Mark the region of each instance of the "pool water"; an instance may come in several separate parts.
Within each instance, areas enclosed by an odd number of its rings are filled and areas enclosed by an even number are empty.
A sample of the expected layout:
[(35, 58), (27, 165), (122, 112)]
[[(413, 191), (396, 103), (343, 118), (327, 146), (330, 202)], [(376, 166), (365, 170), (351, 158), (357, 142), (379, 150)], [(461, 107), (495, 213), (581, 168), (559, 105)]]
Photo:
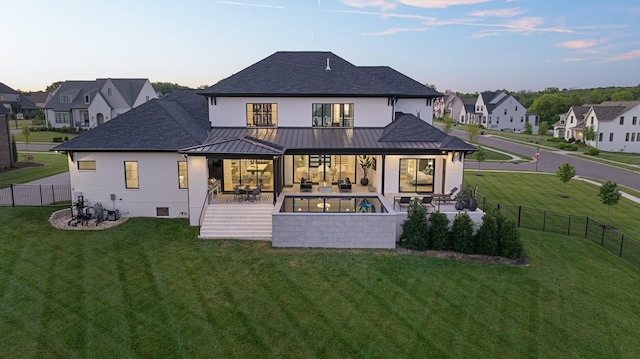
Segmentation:
[(387, 213), (387, 211), (380, 201), (378, 197), (374, 196), (286, 196), (279, 212), (286, 213), (378, 213)]

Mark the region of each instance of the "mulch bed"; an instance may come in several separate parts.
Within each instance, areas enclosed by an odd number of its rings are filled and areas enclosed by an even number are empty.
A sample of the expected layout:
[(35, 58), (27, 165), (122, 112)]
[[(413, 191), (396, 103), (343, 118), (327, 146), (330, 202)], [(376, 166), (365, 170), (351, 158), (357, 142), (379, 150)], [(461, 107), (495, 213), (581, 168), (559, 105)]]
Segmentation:
[(524, 256), (517, 259), (512, 259), (496, 256), (491, 256), (475, 254), (467, 254), (450, 251), (436, 251), (432, 250), (422, 251), (410, 250), (400, 247), (396, 247), (397, 252), (407, 254), (423, 256), (427, 256), (439, 258), (460, 260), (473, 262), (497, 264), (512, 266), (529, 266), (529, 260)]

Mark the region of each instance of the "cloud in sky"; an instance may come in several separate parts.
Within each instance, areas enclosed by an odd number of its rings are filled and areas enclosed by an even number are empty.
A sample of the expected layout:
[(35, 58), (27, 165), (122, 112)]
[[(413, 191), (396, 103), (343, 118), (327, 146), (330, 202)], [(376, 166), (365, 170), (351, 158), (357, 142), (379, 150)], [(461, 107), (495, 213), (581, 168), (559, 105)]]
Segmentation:
[(590, 39), (588, 40), (578, 40), (568, 41), (557, 44), (558, 47), (560, 47), (572, 49), (581, 49), (593, 47), (599, 44), (600, 42), (601, 41)]
[(372, 7), (377, 7), (385, 10), (394, 9), (401, 5), (423, 8), (446, 8), (451, 6), (464, 5), (472, 5), (491, 1), (489, 0), (339, 0), (345, 5), (359, 8)]
[(506, 9), (484, 10), (474, 11), (467, 14), (475, 17), (494, 17), (505, 18), (517, 16), (526, 12), (519, 8), (504, 8)]
[(283, 10), (287, 8), (284, 6), (277, 6), (264, 4), (252, 3), (246, 3), (231, 1), (218, 1), (219, 4), (221, 4), (239, 6), (257, 7), (264, 8), (281, 9)]
[(371, 33), (363, 33), (363, 35), (374, 36), (380, 36), (391, 35), (404, 32), (421, 32), (426, 31), (426, 28), (392, 28), (381, 32)]
[(586, 58), (566, 58), (562, 60), (565, 62), (578, 62), (585, 61), (588, 59)]
[(617, 56), (613, 56), (605, 59), (600, 62), (613, 62), (631, 60), (636, 59), (640, 59), (640, 49), (637, 49)]

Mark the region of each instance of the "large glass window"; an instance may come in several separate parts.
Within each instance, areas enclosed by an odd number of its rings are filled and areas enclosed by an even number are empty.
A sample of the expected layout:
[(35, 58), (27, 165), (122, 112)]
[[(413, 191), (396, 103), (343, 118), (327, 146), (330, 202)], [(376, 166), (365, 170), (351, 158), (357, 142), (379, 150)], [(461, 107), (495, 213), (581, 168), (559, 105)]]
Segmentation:
[(356, 157), (352, 155), (347, 156), (333, 155), (298, 155), (293, 156), (294, 166), (294, 183), (300, 183), (302, 177), (315, 183), (327, 182), (334, 183), (341, 179), (349, 178), (353, 183), (356, 179), (355, 175), (356, 171)]
[(354, 127), (354, 103), (340, 104), (320, 104), (312, 104), (312, 127)]
[(270, 127), (277, 126), (277, 104), (273, 103), (247, 103), (247, 127)]
[(273, 160), (247, 159), (236, 159), (234, 160), (223, 160), (224, 191), (233, 191), (236, 186), (260, 186), (263, 191), (273, 191)]
[(78, 170), (96, 170), (96, 161), (94, 160), (90, 161), (77, 161), (77, 166)]
[(187, 189), (188, 187), (188, 179), (187, 162), (185, 161), (178, 161), (178, 180), (179, 188), (182, 189)]
[(435, 160), (433, 159), (400, 159), (400, 165), (399, 192), (425, 192), (432, 193), (434, 188)]
[(69, 123), (69, 113), (64, 112), (56, 112), (55, 115), (55, 122), (58, 123)]
[(139, 189), (139, 182), (138, 161), (124, 161), (125, 169), (125, 187), (128, 189)]

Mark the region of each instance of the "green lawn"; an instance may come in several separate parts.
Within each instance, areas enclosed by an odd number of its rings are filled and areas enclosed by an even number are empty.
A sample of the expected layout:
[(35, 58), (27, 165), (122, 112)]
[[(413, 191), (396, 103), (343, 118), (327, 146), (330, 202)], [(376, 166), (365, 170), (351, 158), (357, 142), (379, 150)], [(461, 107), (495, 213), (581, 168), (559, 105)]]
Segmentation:
[[(0, 173), (0, 185), (17, 184), (23, 183), (49, 176), (68, 171), (68, 164), (66, 155), (62, 154), (30, 152), (33, 157), (33, 160), (28, 162), (41, 163), (45, 166), (33, 167), (29, 167), (17, 169)], [(26, 152), (19, 152), (19, 162), (26, 162), (25, 157)]]
[[(30, 134), (30, 143), (43, 142), (48, 143), (52, 143), (54, 137), (59, 137), (71, 139), (77, 136), (76, 134), (72, 134), (52, 131), (32, 131)], [(24, 137), (22, 133), (14, 134), (14, 135), (17, 142), (24, 142)]]
[[(10, 119), (9, 121), (10, 129), (20, 129), (27, 126), (32, 126), (32, 120), (12, 120)], [(17, 126), (16, 128), (16, 124), (17, 122)]]
[[(567, 183), (566, 188), (555, 174), (535, 174), (508, 172), (470, 172), (465, 172), (465, 185), (478, 185), (478, 191), (487, 197), (488, 203), (497, 203), (508, 206), (516, 206), (520, 205), (545, 211), (583, 216), (588, 216), (601, 223), (605, 222), (607, 214), (607, 206), (601, 203), (598, 196), (599, 186), (575, 179)], [(635, 239), (640, 241), (640, 235), (637, 234), (638, 220), (640, 216), (640, 205), (621, 197), (619, 203), (611, 208), (610, 219), (609, 223), (623, 233)]]
[(102, 231), (54, 231), (47, 223), (51, 208), (0, 208), (2, 223), (0, 241), (0, 349), (4, 357), (126, 358), (139, 357), (172, 357), (401, 358), (525, 358), (540, 357), (563, 358), (637, 358), (640, 354), (640, 300), (640, 270), (587, 240), (522, 230), (529, 267), (516, 267), (474, 263), (401, 254), (386, 250), (273, 249), (268, 242), (238, 241), (206, 241), (196, 239), (197, 228), (189, 227), (186, 220), (135, 218), (118, 227)]

